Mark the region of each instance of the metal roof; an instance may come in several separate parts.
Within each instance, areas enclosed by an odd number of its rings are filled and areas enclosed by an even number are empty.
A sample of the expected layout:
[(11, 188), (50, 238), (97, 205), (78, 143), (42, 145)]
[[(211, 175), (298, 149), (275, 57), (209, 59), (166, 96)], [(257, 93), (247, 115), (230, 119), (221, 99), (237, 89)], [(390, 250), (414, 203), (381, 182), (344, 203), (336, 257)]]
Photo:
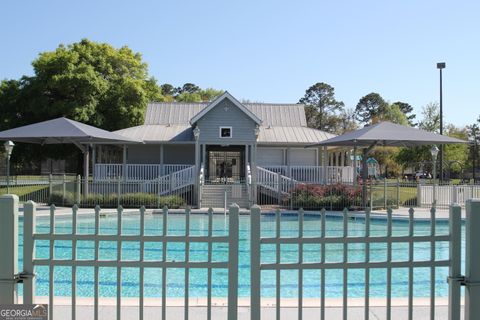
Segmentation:
[(438, 144), (467, 143), (466, 141), (441, 135), (416, 128), (400, 125), (385, 121), (353, 131), (347, 133), (315, 144), (315, 146), (321, 145), (324, 146), (370, 146), (375, 143), (381, 146), (414, 146)]
[(0, 132), (0, 140), (11, 140), (21, 142), (45, 144), (55, 144), (72, 143), (76, 144), (115, 143), (130, 143), (141, 142), (141, 140), (123, 136), (82, 123), (62, 117), (12, 129)]
[[(243, 103), (243, 105), (260, 119), (262, 120), (262, 126), (307, 126), (304, 108), (303, 104), (279, 104), (257, 103)], [(189, 124), (191, 119), (209, 105), (209, 103), (193, 103), (171, 102), (163, 102), (159, 103), (149, 103), (147, 108), (144, 125), (161, 124)]]
[(189, 125), (180, 125), (142, 125), (138, 126), (115, 131), (117, 134), (135, 139), (141, 140), (147, 143), (152, 142), (166, 141), (179, 142), (189, 142), (194, 141), (192, 127)]
[(311, 128), (305, 127), (291, 127), (275, 126), (269, 127), (261, 126), (260, 131), (258, 139), (259, 144), (265, 143), (272, 144), (311, 144), (315, 143), (335, 137), (335, 135), (319, 130)]

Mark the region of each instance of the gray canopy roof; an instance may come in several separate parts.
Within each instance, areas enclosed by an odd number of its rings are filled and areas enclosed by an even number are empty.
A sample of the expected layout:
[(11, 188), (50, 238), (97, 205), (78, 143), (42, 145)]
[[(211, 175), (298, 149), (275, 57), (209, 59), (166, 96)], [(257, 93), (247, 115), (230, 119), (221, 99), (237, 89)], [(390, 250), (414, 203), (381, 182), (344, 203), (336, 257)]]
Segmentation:
[(0, 140), (11, 140), (21, 142), (44, 144), (53, 144), (72, 143), (76, 144), (115, 143), (137, 143), (141, 141), (130, 138), (72, 120), (63, 117), (7, 130), (0, 132)]
[(372, 146), (375, 142), (380, 146), (391, 146), (402, 147), (441, 144), (468, 143), (465, 141), (411, 127), (400, 125), (385, 121), (357, 130), (326, 140), (314, 145), (315, 146)]

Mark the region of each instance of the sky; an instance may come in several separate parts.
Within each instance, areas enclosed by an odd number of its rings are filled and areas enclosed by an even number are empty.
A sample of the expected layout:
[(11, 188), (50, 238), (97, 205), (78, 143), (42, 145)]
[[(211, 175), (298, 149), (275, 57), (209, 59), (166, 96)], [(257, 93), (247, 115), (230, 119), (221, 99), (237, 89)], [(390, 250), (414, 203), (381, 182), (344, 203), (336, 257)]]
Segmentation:
[(3, 1), (0, 12), (0, 31), (2, 46), (0, 52), (0, 79), (17, 79), (24, 75), (33, 75), (31, 63), (41, 52), (54, 50), (60, 43), (67, 44), (86, 38), (120, 47), (125, 45), (140, 53), (149, 66), (149, 73), (161, 83), (170, 83), (177, 86), (190, 82), (205, 88), (210, 87), (227, 90), (237, 98), (263, 102), (296, 103), (304, 94), (307, 88), (316, 82), (326, 82), (334, 87), (337, 99), (343, 101), (348, 108), (354, 108), (360, 98), (371, 92), (376, 92), (389, 102), (401, 101), (410, 103), (420, 118), (422, 105), (439, 100), (439, 72), (436, 68), (436, 62), (447, 62), (443, 73), (443, 88), (444, 122), (462, 126), (473, 123), (480, 116), (480, 104), (477, 94), (480, 89), (480, 1), (409, 0), (317, 1), (248, 0), (236, 1), (142, 1), (105, 0), (59, 1)]

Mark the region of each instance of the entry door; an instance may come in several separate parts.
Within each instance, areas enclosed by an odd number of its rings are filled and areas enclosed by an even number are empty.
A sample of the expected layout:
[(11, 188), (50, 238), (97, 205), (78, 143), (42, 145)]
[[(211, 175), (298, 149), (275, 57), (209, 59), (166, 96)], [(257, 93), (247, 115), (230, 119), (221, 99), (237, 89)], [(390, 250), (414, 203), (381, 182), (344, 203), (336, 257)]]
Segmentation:
[(208, 152), (209, 156), (209, 174), (208, 174), (210, 182), (217, 183), (229, 183), (241, 180), (243, 177), (243, 166), (242, 151), (228, 151), (212, 150)]

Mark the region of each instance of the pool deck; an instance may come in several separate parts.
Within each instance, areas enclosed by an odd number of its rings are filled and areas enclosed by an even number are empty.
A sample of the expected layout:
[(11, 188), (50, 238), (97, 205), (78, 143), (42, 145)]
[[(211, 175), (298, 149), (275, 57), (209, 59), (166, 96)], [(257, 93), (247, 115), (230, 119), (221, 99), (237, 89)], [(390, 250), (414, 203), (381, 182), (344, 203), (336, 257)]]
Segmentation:
[[(419, 220), (430, 220), (430, 208), (414, 208), (414, 219)], [(402, 208), (393, 210), (392, 217), (395, 219), (408, 219), (409, 215), (409, 208), (400, 207)], [(449, 209), (436, 209), (436, 219), (448, 220), (449, 216)], [(55, 216), (70, 215), (72, 209), (68, 207), (56, 207)], [(387, 215), (386, 210), (373, 210), (371, 214), (371, 218), (386, 218)], [(37, 206), (37, 216), (43, 216), (48, 215), (50, 210), (49, 206)], [(90, 214), (94, 211), (92, 208), (81, 208), (77, 210), (79, 214)], [(351, 211), (348, 215), (355, 217), (364, 217), (364, 211)], [(191, 214), (205, 214), (208, 210), (206, 207), (201, 209), (192, 209)], [(117, 209), (102, 209), (100, 213), (107, 214), (115, 214)], [(184, 209), (170, 209), (168, 213), (175, 214), (180, 214), (184, 212)], [(127, 214), (138, 213), (138, 209), (124, 209), (124, 213)], [(224, 214), (224, 208), (214, 208), (214, 214)], [(147, 209), (146, 213), (161, 213), (161, 209)], [(336, 211), (327, 211), (327, 215), (342, 215), (342, 212)], [(241, 209), (239, 214), (244, 215), (250, 214), (248, 209)], [(318, 214), (318, 211), (307, 211), (306, 209), (305, 213), (312, 214)], [(462, 219), (465, 219), (465, 210), (462, 208)], [(20, 205), (20, 213), (23, 214), (23, 205)], [(289, 210), (284, 210), (280, 212), (288, 213), (289, 212), (296, 212)]]
[[(413, 319), (430, 319), (430, 298), (413, 298)], [(189, 302), (189, 319), (206, 319), (206, 298), (192, 298)], [(168, 319), (183, 319), (184, 311), (184, 298), (169, 298), (166, 310)], [(325, 315), (327, 319), (341, 319), (343, 313), (342, 298), (331, 298), (326, 300)], [(123, 298), (121, 310), (123, 319), (137, 319), (139, 314), (138, 299), (132, 298)], [(70, 317), (71, 313), (70, 299), (65, 297), (54, 298), (54, 317), (61, 319)], [(116, 298), (99, 298), (99, 318), (114, 318), (116, 310)], [(370, 298), (369, 318), (374, 319), (384, 319), (386, 315), (385, 299), (377, 298)], [(363, 298), (350, 298), (348, 302), (348, 316), (352, 319), (363, 319), (365, 311)], [(93, 317), (93, 299), (87, 298), (77, 298), (77, 318), (89, 319)], [(298, 314), (297, 299), (281, 299), (281, 313), (283, 319), (296, 319)], [(403, 298), (393, 298), (391, 313), (395, 315), (395, 319), (408, 319), (408, 300)], [(305, 319), (316, 319), (320, 317), (319, 299), (304, 299), (303, 315)], [(158, 317), (161, 313), (160, 298), (145, 298), (144, 315), (146, 319)], [(226, 319), (227, 311), (227, 300), (223, 298), (212, 298), (212, 319)], [(263, 298), (261, 311), (262, 319), (275, 319), (275, 298)], [(447, 298), (436, 298), (435, 305), (435, 319), (448, 319), (448, 312)], [(238, 320), (250, 319), (249, 298), (240, 298), (238, 302)], [(48, 303), (48, 297), (38, 297), (35, 303)]]

